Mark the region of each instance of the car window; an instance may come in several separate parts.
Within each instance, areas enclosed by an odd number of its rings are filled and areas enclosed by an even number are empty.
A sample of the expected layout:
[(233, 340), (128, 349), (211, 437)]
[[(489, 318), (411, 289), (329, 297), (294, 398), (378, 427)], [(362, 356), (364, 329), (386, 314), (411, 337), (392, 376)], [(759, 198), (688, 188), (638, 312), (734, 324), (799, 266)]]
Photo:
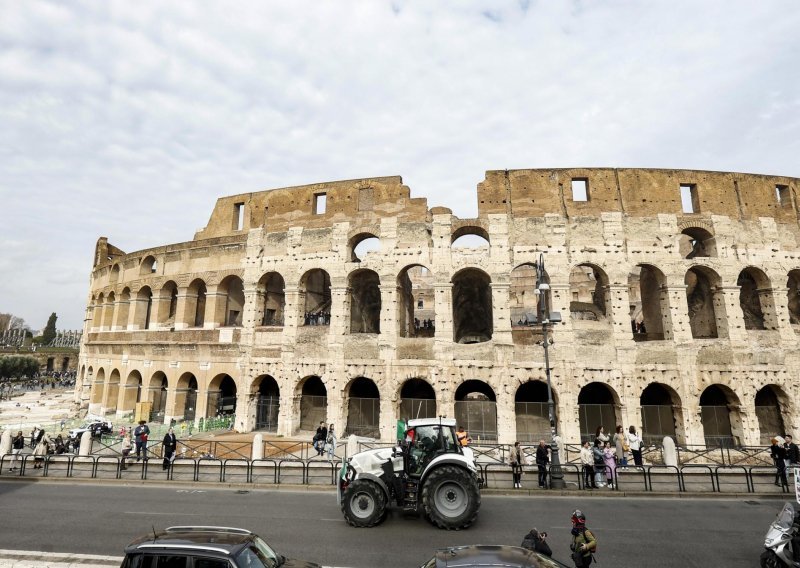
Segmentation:
[(187, 568), (187, 556), (171, 555), (159, 555), (158, 557), (154, 558), (155, 562), (151, 564), (151, 568)]
[(125, 559), (121, 567), (122, 568), (143, 568), (143, 564), (142, 562), (143, 556), (140, 554), (128, 554)]
[(229, 564), (227, 560), (221, 559), (210, 558), (206, 558), (194, 557), (194, 568), (229, 568)]
[(241, 568), (271, 568), (277, 565), (276, 563), (265, 563), (260, 556), (258, 551), (252, 546), (244, 549), (236, 556), (237, 565)]
[(281, 562), (281, 557), (262, 539), (256, 536), (253, 541), (253, 543), (261, 558), (267, 566), (278, 566)]
[(444, 440), (445, 450), (448, 452), (458, 452), (459, 444), (458, 445), (455, 438), (454, 438), (452, 429), (447, 427), (442, 428), (442, 433)]

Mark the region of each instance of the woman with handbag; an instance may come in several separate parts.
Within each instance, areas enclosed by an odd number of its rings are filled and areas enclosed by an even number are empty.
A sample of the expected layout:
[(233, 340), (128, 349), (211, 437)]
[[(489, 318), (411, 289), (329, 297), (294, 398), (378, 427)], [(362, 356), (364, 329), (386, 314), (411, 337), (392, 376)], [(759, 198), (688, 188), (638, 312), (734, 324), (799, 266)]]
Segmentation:
[(627, 467), (627, 451), (625, 448), (626, 443), (624, 430), (622, 425), (617, 425), (615, 433), (613, 437), (616, 453), (616, 459), (618, 464), (623, 467)]
[(635, 427), (631, 425), (628, 433), (625, 437), (633, 457), (636, 468), (643, 468), (642, 455), (642, 438), (638, 435)]
[(522, 472), (521, 459), (522, 459), (520, 446), (518, 441), (516, 441), (510, 451), (509, 459), (512, 470), (512, 475), (514, 488), (521, 488), (521, 476)]

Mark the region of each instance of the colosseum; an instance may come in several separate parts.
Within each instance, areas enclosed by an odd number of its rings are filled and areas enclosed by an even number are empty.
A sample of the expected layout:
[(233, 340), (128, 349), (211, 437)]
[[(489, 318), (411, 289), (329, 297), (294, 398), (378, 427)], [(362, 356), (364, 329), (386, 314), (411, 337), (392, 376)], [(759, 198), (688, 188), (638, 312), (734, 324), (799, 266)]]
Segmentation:
[(128, 416), (138, 401), (151, 402), (153, 421), (194, 420), (232, 414), (236, 430), (303, 436), (323, 419), (341, 430), (391, 441), (399, 417), (454, 416), (476, 439), (501, 442), (530, 441), (549, 435), (541, 314), (548, 314), (549, 359), (559, 432), (568, 443), (590, 435), (597, 426), (636, 425), (650, 439), (671, 435), (684, 445), (761, 445), (772, 435), (799, 428), (800, 234), (796, 178), (705, 171), (595, 168), (489, 171), (477, 188), (478, 218), (460, 219), (449, 209), (412, 196), (400, 177), (383, 177), (268, 190), (219, 198), (207, 224), (191, 241), (127, 253), (100, 237), (95, 250), (80, 358), (78, 399), (92, 413)]

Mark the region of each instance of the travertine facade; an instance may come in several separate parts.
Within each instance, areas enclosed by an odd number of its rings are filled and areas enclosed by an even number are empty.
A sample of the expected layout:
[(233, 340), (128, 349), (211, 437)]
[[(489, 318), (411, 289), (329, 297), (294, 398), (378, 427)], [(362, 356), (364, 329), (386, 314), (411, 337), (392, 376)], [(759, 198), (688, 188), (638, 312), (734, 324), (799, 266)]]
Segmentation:
[[(628, 169), (491, 170), (478, 186), (479, 218), (459, 220), (445, 207), (428, 208), (425, 199), (412, 198), (399, 177), (334, 182), (219, 198), (207, 226), (190, 241), (126, 254), (102, 238), (97, 243), (80, 360), (81, 400), (94, 412), (129, 414), (137, 400), (152, 400), (157, 419), (192, 419), (235, 412), (237, 430), (269, 429), (288, 436), (312, 428), (323, 418), (344, 430), (393, 438), (397, 417), (443, 414), (467, 424), (472, 435), (505, 442), (536, 439), (547, 431), (541, 328), (532, 328), (540, 296), (564, 319), (554, 326), (550, 355), (559, 429), (572, 442), (599, 426), (635, 425), (654, 437), (669, 433), (688, 444), (723, 441), (756, 446), (774, 433), (798, 428), (800, 301), (800, 236), (796, 178), (697, 171)], [(534, 296), (536, 265), (542, 252), (550, 293)], [(489, 241), (484, 246), (461, 248), (452, 244), (466, 234)], [(368, 238), (379, 239), (380, 249), (364, 253), (359, 245)]]

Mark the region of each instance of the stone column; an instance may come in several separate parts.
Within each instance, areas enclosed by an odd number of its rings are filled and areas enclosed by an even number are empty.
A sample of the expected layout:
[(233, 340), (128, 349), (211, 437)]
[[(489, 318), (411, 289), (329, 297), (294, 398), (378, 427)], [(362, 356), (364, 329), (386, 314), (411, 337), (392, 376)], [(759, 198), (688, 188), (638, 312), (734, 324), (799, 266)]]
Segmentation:
[(734, 342), (746, 341), (747, 335), (743, 316), (739, 301), (740, 290), (740, 286), (720, 286), (715, 289), (713, 296), (713, 302), (717, 324), (718, 336), (721, 338), (727, 338)]
[(341, 343), (341, 336), (350, 332), (350, 315), (349, 310), (350, 304), (349, 291), (349, 287), (342, 285), (333, 286), (332, 283), (331, 290), (331, 314), (330, 333), (330, 341), (337, 343)]
[(631, 326), (630, 303), (629, 293), (627, 285), (610, 285), (605, 287), (608, 291), (606, 309), (607, 316), (611, 321), (615, 342), (620, 343), (633, 343), (633, 338)]
[(227, 294), (219, 291), (218, 286), (209, 286), (206, 295), (206, 305), (203, 329), (215, 329), (226, 324)]
[[(510, 318), (509, 299), (509, 290), (510, 286), (508, 282), (491, 282), (491, 287), (493, 322), (493, 331), (492, 338), (495, 346), (509, 346), (513, 349), (513, 342)], [(499, 364), (509, 359), (512, 355), (509, 353), (499, 359)], [(495, 349), (499, 355), (502, 351)]]
[(255, 428), (255, 418), (258, 395), (250, 393), (245, 387), (237, 391), (236, 412), (234, 422), (234, 428), (239, 432), (249, 432)]
[(688, 311), (688, 305), (686, 293), (687, 286), (685, 285), (664, 286), (662, 289), (666, 295), (669, 308), (669, 324), (664, 324), (665, 339), (670, 339), (677, 343), (686, 343), (692, 341), (692, 334)]
[(452, 305), (452, 282), (435, 282), (433, 286), (435, 297), (435, 335), (434, 352), (437, 359), (442, 360), (452, 359), (452, 347), (454, 335)]
[(391, 388), (393, 381), (389, 381), (389, 393), (384, 389), (379, 389), (380, 403), (380, 415), (379, 419), (380, 435), (380, 440), (384, 442), (392, 442), (396, 441), (397, 404), (396, 390)]
[(496, 403), (498, 435), (498, 442), (501, 444), (513, 444), (516, 439), (517, 434), (516, 429), (516, 419), (514, 393), (510, 393), (502, 389), (498, 389)]
[(129, 315), (128, 320), (127, 329), (132, 330), (138, 330), (143, 329), (146, 322), (147, 299), (140, 298), (131, 298), (130, 301)]
[(174, 326), (175, 330), (179, 330), (186, 329), (194, 325), (194, 310), (196, 306), (197, 294), (191, 292), (186, 288), (179, 288), (177, 296), (175, 321)]
[(113, 315), (113, 319), (111, 329), (114, 330), (126, 330), (128, 325), (128, 321), (130, 304), (130, 300), (124, 300), (120, 299), (115, 302), (115, 307)]
[[(783, 342), (793, 344), (797, 342), (797, 337), (791, 325), (789, 315), (788, 299), (789, 289), (785, 287), (778, 287), (763, 291), (770, 295), (770, 304), (771, 310), (770, 319), (767, 318), (767, 314), (765, 312), (765, 324), (769, 321), (773, 323), (774, 328), (778, 331)], [(762, 311), (764, 304), (762, 300)], [(759, 294), (763, 293), (760, 289)]]
[(378, 339), (381, 360), (387, 362), (396, 359), (396, 348), (398, 332), (397, 303), (398, 299), (397, 286), (395, 282), (388, 283), (391, 278), (387, 276), (381, 276), (381, 282), (388, 282), (380, 285), (381, 299), (380, 332)]
[(284, 290), (285, 297), (284, 314), (284, 324), (282, 336), (283, 352), (294, 351), (299, 327), (304, 323), (303, 318), (301, 302), (302, 295), (298, 287), (294, 286), (290, 287), (286, 286)]

